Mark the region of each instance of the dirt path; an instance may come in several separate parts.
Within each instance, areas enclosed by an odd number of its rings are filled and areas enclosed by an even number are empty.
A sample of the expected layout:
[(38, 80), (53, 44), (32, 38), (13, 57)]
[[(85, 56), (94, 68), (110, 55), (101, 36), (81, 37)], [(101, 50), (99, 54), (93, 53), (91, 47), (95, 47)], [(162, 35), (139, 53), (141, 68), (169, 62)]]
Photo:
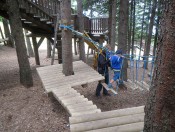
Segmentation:
[[(41, 82), (36, 72), (35, 60), (32, 58), (29, 59), (31, 64), (34, 81), (34, 87), (27, 89), (21, 85), (20, 86), (19, 79), (18, 66), (15, 49), (10, 48), (2, 46), (0, 46), (0, 131), (4, 132), (19, 131), (17, 132), (29, 131), (40, 132), (40, 131), (44, 132), (48, 131), (53, 132), (68, 132), (69, 130), (68, 123), (68, 119), (69, 115), (59, 103), (52, 97), (48, 96), (44, 93), (44, 89), (42, 87)], [(80, 87), (76, 87), (75, 89), (86, 97), (94, 102), (102, 111), (106, 111), (111, 110), (136, 106), (144, 105), (149, 92), (143, 91), (136, 90), (134, 91), (130, 89), (120, 89), (118, 96), (113, 96), (107, 97), (102, 95), (101, 97), (97, 98), (95, 95), (95, 90), (97, 85), (97, 81), (88, 85), (89, 86), (84, 88)], [(46, 51), (40, 51), (41, 65), (50, 65), (50, 59), (46, 59)]]

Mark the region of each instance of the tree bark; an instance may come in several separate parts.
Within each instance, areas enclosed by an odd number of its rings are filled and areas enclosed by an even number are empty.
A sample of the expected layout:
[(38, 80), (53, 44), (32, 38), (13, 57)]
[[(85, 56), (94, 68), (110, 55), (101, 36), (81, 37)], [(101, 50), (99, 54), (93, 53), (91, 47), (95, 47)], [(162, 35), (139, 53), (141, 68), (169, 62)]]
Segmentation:
[(143, 33), (144, 19), (145, 21), (144, 17), (145, 19), (145, 12), (146, 4), (146, 0), (144, 0), (144, 4), (143, 13), (142, 20), (141, 31), (140, 44), (139, 58), (140, 61), (140, 58), (142, 47)]
[(57, 43), (58, 47), (57, 45), (58, 53), (58, 63), (61, 64), (62, 62), (62, 42), (60, 37), (57, 37)]
[[(77, 10), (78, 16), (78, 23), (79, 27), (77, 28), (79, 28), (79, 32), (83, 33), (84, 31), (84, 22), (83, 11), (83, 7), (82, 0), (77, 0), (77, 8), (78, 12)], [(79, 55), (79, 59), (85, 62), (86, 62), (85, 52), (84, 39), (85, 38), (79, 38), (79, 48), (80, 54)]]
[(30, 57), (34, 57), (34, 54), (33, 49), (31, 45), (30, 38), (26, 36), (26, 35), (28, 32), (29, 31), (25, 30), (25, 36), (27, 45), (28, 56)]
[(114, 50), (115, 50), (115, 46), (116, 36), (116, 3), (117, 5), (116, 0), (112, 0), (114, 1), (111, 1), (111, 5), (110, 5), (112, 9), (112, 16), (110, 26), (110, 32), (109, 33), (111, 34), (109, 34), (111, 49)]
[(127, 50), (128, 54), (130, 54), (131, 44), (131, 39), (132, 35), (131, 37), (132, 29), (132, 21), (133, 15), (132, 17), (133, 7), (133, 0), (131, 0), (130, 7), (130, 14), (128, 28), (129, 26), (128, 31), (128, 49)]
[(133, 22), (132, 27), (133, 25), (132, 30), (132, 45), (131, 43), (132, 48), (131, 52), (132, 56), (133, 59), (134, 51), (134, 47), (135, 33), (135, 7), (136, 3), (135, 0), (133, 0), (133, 4), (132, 2), (133, 6), (132, 4), (133, 8), (133, 15), (132, 13), (133, 19), (132, 18)]
[(9, 8), (8, 12), (9, 14), (10, 24), (12, 32), (13, 37), (14, 37), (16, 48), (17, 55), (18, 59), (19, 68), (20, 76), (20, 80), (21, 84), (25, 86), (25, 87), (29, 87), (33, 86), (33, 82), (32, 75), (29, 62), (27, 55), (27, 52), (25, 44), (23, 31), (22, 26), (22, 24), (20, 18), (19, 9), (17, 0), (9, 0), (8, 3)]
[(163, 0), (162, 6), (163, 11), (160, 23), (160, 28), (161, 30), (158, 42), (157, 53), (156, 61), (156, 65), (154, 70), (153, 79), (150, 90), (148, 99), (145, 108), (145, 119), (144, 132), (174, 132), (175, 130), (175, 77), (175, 45), (175, 39), (174, 35), (175, 31), (175, 21), (174, 17), (175, 11), (174, 9), (175, 1), (167, 0)]
[(8, 20), (4, 18), (2, 20), (4, 28), (5, 35), (5, 39), (6, 38), (10, 39), (7, 41), (7, 46), (12, 47), (14, 47), (14, 43), (10, 33), (10, 30), (8, 24)]
[[(119, 16), (118, 34), (118, 49), (122, 49), (124, 55), (125, 53), (126, 55), (127, 47), (127, 41), (128, 25), (128, 19), (129, 15), (128, 13), (129, 1), (127, 0), (120, 0)], [(127, 61), (125, 60), (123, 64), (122, 74), (124, 82), (125, 81), (127, 81)]]
[(152, 32), (154, 23), (155, 13), (157, 5), (157, 0), (153, 0), (153, 5), (151, 13), (150, 21), (149, 26), (148, 36), (146, 45), (145, 50), (145, 55), (146, 57), (147, 55), (146, 60), (144, 67), (145, 68), (147, 69), (148, 67), (148, 58), (150, 51), (151, 40), (152, 36)]
[(109, 0), (109, 12), (108, 25), (108, 35), (109, 39), (108, 37), (108, 42), (111, 46), (111, 37), (110, 39), (111, 34), (111, 30), (112, 18), (112, 0)]
[(74, 38), (74, 52), (76, 56), (77, 54), (77, 43), (76, 42), (77, 38), (75, 36)]
[[(73, 59), (72, 54), (72, 35), (71, 31), (67, 30), (62, 30), (62, 49), (63, 53), (62, 51), (63, 61), (63, 72), (66, 76), (74, 74), (73, 69), (73, 62), (72, 64)], [(61, 13), (61, 20), (67, 22), (64, 24), (71, 25), (71, 1), (69, 0), (62, 0), (60, 1)]]

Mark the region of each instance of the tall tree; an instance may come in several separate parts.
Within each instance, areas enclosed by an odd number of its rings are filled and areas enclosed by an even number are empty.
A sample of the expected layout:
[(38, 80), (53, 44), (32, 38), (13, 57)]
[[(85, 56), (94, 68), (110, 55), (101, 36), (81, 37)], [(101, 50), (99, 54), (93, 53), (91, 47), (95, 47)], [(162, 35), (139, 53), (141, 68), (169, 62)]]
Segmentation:
[(112, 22), (107, 25), (110, 25), (109, 38), (110, 42), (109, 40), (111, 47), (112, 48), (110, 49), (115, 50), (115, 46), (116, 36), (116, 6), (117, 2), (116, 1), (118, 0), (110, 0), (110, 7), (111, 5), (110, 10), (111, 11), (113, 12), (108, 14), (112, 15), (111, 16), (110, 20), (111, 19), (109, 22)]
[[(83, 34), (84, 30), (84, 22), (83, 11), (83, 7), (82, 0), (77, 0), (77, 8), (78, 12), (77, 10), (78, 16), (78, 23), (79, 27), (77, 28), (79, 28), (79, 32), (82, 32)], [(79, 55), (79, 59), (85, 62), (86, 60), (85, 56), (85, 52), (84, 39), (83, 38), (79, 38), (79, 48), (80, 54)]]
[[(150, 51), (150, 47), (151, 43), (152, 33), (154, 22), (155, 14), (156, 14), (157, 0), (153, 0), (153, 6), (152, 7), (150, 20), (148, 35), (147, 41), (145, 49), (145, 56), (149, 56)], [(146, 69), (148, 66), (148, 57), (145, 59), (147, 60), (144, 66), (145, 66)]]
[(130, 54), (131, 42), (131, 38), (132, 28), (132, 24), (133, 14), (132, 16), (133, 8), (133, 0), (131, 0), (130, 5), (129, 18), (128, 31), (128, 47), (127, 51), (128, 49), (128, 54)]
[[(62, 50), (63, 66), (63, 72), (66, 76), (74, 74), (73, 73), (73, 65), (72, 60), (73, 62), (72, 51), (72, 35), (71, 31), (67, 30), (62, 30)], [(62, 0), (60, 1), (61, 13), (61, 21), (65, 23), (63, 24), (71, 25), (71, 1), (69, 0)]]
[(25, 44), (23, 31), (22, 26), (21, 20), (20, 19), (19, 8), (18, 1), (16, 0), (8, 0), (9, 11), (8, 9), (10, 24), (11, 28), (13, 37), (14, 37), (16, 48), (17, 55), (18, 59), (19, 68), (20, 76), (20, 80), (21, 84), (22, 84), (27, 87), (33, 86), (33, 82), (32, 75), (29, 62), (27, 55), (27, 52)]
[[(129, 13), (128, 15), (129, 1), (127, 0), (120, 0), (119, 5), (120, 3), (119, 12), (119, 18), (118, 33), (118, 49), (122, 49), (123, 53), (126, 54), (127, 48), (127, 39), (128, 27), (128, 23)], [(122, 72), (124, 82), (125, 81), (127, 81), (127, 61), (124, 61)]]
[[(146, 4), (146, 0), (144, 0), (144, 4), (143, 13), (142, 19), (141, 30), (140, 43), (140, 47), (139, 56), (141, 55), (142, 45), (143, 41), (142, 43), (143, 39), (143, 30), (145, 17), (145, 12)], [(140, 57), (139, 58), (140, 61)]]
[(136, 25), (135, 20), (135, 16), (136, 4), (135, 0), (131, 0), (133, 1), (131, 6), (133, 7), (132, 17), (133, 19), (131, 20), (133, 20), (132, 24), (133, 22), (132, 27), (132, 45), (131, 43), (132, 48), (131, 53), (133, 58), (134, 52), (134, 48), (135, 34), (135, 23)]
[(174, 16), (175, 12), (174, 7), (175, 9), (175, 1), (169, 0), (162, 0), (162, 2), (163, 8), (162, 6), (163, 11), (162, 16), (160, 22), (160, 33), (158, 45), (157, 50), (156, 65), (154, 70), (153, 79), (150, 90), (148, 99), (145, 108), (145, 119), (144, 132), (174, 132), (175, 130), (174, 123), (175, 125), (175, 53), (175, 42), (175, 36), (174, 38), (175, 30), (175, 21)]

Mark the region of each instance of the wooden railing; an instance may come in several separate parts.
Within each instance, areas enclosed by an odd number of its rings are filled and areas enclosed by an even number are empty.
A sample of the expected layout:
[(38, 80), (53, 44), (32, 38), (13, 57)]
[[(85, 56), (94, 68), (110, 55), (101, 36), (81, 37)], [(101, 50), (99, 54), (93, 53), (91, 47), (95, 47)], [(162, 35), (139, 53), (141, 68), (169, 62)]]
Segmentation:
[(93, 34), (99, 34), (104, 33), (107, 29), (108, 31), (108, 18), (91, 18), (90, 21), (90, 26), (91, 24), (90, 28), (90, 32)]
[[(22, 11), (28, 14), (25, 15), (29, 15), (32, 14), (32, 16), (39, 19), (39, 20), (44, 22), (48, 24), (48, 23), (53, 24), (54, 20), (53, 21), (55, 15), (58, 14), (60, 14), (60, 1), (58, 0), (18, 0), (19, 6)], [(108, 18), (92, 18), (84, 17), (84, 27), (85, 31), (90, 33), (91, 34), (101, 34), (105, 32), (108, 28)], [(77, 29), (78, 29), (78, 26), (77, 15), (72, 15), (72, 20), (74, 20), (74, 28)]]

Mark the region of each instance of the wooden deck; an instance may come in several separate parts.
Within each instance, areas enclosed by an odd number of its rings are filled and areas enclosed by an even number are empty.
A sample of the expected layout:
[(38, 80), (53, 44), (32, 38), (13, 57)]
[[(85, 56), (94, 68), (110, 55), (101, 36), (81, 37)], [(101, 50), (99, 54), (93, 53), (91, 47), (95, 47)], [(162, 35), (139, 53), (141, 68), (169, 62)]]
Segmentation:
[(89, 100), (72, 88), (75, 86), (81, 85), (100, 80), (104, 80), (104, 77), (99, 74), (88, 65), (81, 61), (73, 62), (73, 66), (75, 75), (65, 76), (62, 72), (62, 65), (60, 64), (43, 67), (37, 68), (37, 71), (42, 81), (43, 87), (47, 93), (52, 93), (53, 95), (66, 110), (67, 110), (71, 117), (69, 118), (70, 126), (70, 132), (80, 132), (84, 131), (97, 132), (107, 132), (105, 131), (112, 132), (139, 132), (143, 130), (144, 114), (144, 106), (137, 107), (118, 110), (109, 111), (105, 112), (101, 112), (93, 102)]
[(102, 80), (104, 80), (104, 77), (102, 76), (88, 65), (81, 61), (75, 61), (77, 62), (73, 62), (74, 71), (74, 75), (69, 76), (65, 76), (62, 72), (62, 65), (60, 64), (43, 67), (37, 68), (37, 71), (39, 75), (42, 82), (43, 86), (47, 93), (52, 92), (53, 95), (59, 102), (69, 113), (72, 116), (76, 116), (94, 113), (98, 113), (102, 111), (101, 110), (97, 108), (98, 107), (91, 102), (93, 101), (90, 101), (82, 95), (72, 88), (72, 87), (86, 84), (92, 82)]

